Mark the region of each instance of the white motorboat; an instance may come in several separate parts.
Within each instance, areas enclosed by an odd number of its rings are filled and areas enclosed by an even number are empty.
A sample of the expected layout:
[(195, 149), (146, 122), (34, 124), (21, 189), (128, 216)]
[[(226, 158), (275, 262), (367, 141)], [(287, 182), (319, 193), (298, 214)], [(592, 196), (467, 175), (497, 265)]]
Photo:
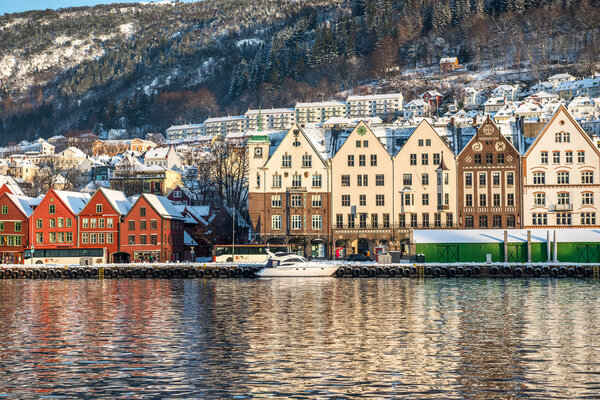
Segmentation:
[(303, 257), (295, 254), (283, 253), (278, 253), (274, 254), (266, 250), (270, 257), (265, 268), (256, 273), (258, 277), (328, 277), (333, 275), (338, 269), (338, 265), (325, 261), (310, 261)]

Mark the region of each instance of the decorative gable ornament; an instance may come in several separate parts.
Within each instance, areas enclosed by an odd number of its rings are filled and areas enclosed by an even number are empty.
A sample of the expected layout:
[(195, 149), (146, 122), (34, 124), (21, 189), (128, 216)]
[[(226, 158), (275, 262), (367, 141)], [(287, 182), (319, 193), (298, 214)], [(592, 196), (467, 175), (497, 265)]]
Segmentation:
[(367, 130), (367, 129), (364, 125), (360, 125), (357, 129), (357, 134), (360, 136), (364, 136), (366, 134)]

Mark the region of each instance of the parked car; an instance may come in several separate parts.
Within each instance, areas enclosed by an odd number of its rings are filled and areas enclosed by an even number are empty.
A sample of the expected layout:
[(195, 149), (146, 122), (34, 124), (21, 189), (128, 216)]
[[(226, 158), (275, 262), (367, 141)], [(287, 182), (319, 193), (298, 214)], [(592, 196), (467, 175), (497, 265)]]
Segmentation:
[(362, 254), (352, 254), (347, 257), (347, 261), (372, 261), (372, 259)]

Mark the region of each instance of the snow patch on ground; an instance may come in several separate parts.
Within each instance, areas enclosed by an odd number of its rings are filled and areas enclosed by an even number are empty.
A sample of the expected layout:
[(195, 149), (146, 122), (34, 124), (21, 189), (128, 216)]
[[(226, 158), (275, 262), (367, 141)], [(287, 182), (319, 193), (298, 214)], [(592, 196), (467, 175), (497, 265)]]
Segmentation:
[(172, 1), (166, 0), (163, 1), (153, 2), (140, 2), (141, 5), (160, 5), (158, 6), (166, 5), (170, 5), (172, 6), (176, 4)]
[(121, 33), (129, 35), (133, 34), (135, 32), (133, 23), (126, 23), (128, 24), (123, 24), (119, 26), (119, 29)]
[(247, 38), (249, 39), (245, 39), (237, 41), (236, 44), (237, 47), (240, 48), (244, 46), (257, 46), (265, 42), (261, 39), (257, 38)]

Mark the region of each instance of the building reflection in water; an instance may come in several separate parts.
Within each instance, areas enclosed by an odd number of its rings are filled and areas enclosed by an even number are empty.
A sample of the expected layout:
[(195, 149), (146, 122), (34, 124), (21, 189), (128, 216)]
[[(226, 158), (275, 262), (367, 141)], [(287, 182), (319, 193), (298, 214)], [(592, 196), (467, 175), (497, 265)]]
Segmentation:
[(600, 392), (599, 304), (600, 292), (598, 282), (569, 280), (484, 280), (330, 279), (281, 279), (277, 280), (162, 280), (0, 281), (0, 395), (19, 397), (53, 396), (142, 397), (204, 397), (217, 398), (235, 396), (272, 397), (374, 397), (506, 399), (518, 398), (569, 398), (592, 397)]

